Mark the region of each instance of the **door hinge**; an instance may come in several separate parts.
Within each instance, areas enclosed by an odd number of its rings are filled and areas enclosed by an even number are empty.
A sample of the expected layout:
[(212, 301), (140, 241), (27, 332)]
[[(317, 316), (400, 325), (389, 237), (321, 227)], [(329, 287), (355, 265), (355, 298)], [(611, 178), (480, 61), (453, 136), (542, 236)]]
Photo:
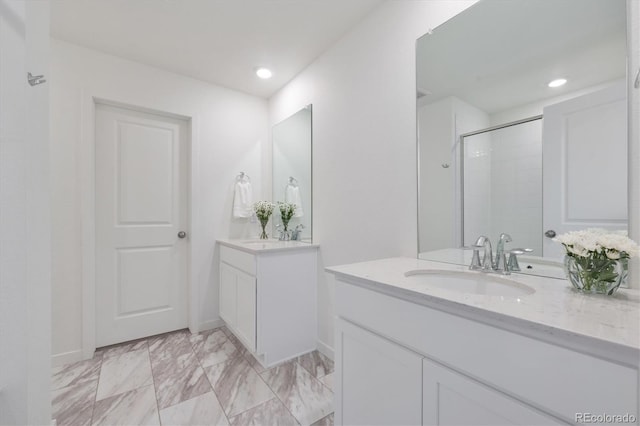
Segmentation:
[(28, 78), (28, 82), (31, 86), (35, 86), (46, 82), (48, 80), (44, 79), (44, 75), (33, 76), (30, 72), (28, 72), (27, 77)]

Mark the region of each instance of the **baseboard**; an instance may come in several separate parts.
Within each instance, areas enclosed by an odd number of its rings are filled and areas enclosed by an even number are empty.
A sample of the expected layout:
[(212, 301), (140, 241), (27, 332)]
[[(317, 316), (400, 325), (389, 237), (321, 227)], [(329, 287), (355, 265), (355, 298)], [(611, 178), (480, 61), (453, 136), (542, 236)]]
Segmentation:
[(317, 342), (317, 350), (332, 360), (334, 360), (334, 349), (330, 346), (319, 340)]
[(71, 351), (63, 353), (52, 355), (52, 362), (51, 360), (52, 367), (57, 367), (76, 362), (83, 360), (82, 350), (78, 349), (78, 350)]
[(199, 324), (198, 328), (200, 329), (196, 330), (189, 330), (193, 333), (194, 332), (200, 332), (204, 331), (221, 327), (225, 325), (224, 321), (219, 318), (217, 319), (205, 321)]
[[(71, 363), (82, 361), (84, 359), (82, 350), (78, 349), (73, 351), (52, 355), (52, 362), (51, 360), (52, 367), (56, 367), (65, 365)], [(219, 318), (212, 320), (206, 321), (199, 324), (199, 330), (190, 330), (193, 332), (199, 332), (217, 328), (221, 327), (225, 325), (224, 321)]]

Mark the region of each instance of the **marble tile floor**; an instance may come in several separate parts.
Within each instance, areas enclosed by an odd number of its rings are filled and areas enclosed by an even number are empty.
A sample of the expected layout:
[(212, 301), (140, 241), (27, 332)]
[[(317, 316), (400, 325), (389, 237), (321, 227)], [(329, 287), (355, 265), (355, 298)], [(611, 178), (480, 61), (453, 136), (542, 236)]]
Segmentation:
[(265, 370), (227, 328), (223, 327), (193, 335), (187, 329), (100, 349), (92, 359), (52, 369), (52, 411), (58, 425), (264, 425), (333, 425), (333, 361), (316, 351)]

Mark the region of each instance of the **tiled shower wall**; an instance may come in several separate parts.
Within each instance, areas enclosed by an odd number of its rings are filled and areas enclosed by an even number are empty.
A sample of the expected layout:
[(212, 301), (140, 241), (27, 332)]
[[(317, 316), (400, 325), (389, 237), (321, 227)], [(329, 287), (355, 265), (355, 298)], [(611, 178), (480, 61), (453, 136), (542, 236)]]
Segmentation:
[(533, 249), (535, 254), (542, 255), (542, 120), (537, 120), (465, 138), (464, 190), (465, 208), (465, 244), (472, 244), (478, 235), (487, 235), (495, 242), (501, 233), (505, 232), (511, 235), (513, 239), (512, 247), (523, 247)]
[(502, 231), (508, 233), (514, 238), (511, 247), (523, 247), (533, 249), (536, 255), (542, 255), (542, 119), (502, 129), (491, 134), (492, 153), (491, 158), (491, 217), (491, 236), (496, 239)]

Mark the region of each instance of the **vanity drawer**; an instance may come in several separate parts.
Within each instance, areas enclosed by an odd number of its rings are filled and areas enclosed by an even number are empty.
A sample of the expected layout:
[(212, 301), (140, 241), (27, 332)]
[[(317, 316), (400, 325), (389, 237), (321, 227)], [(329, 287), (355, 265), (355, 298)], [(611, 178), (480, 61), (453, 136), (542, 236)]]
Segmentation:
[(236, 268), (253, 276), (256, 276), (256, 265), (255, 256), (251, 254), (222, 245), (220, 247), (220, 261), (228, 264)]

